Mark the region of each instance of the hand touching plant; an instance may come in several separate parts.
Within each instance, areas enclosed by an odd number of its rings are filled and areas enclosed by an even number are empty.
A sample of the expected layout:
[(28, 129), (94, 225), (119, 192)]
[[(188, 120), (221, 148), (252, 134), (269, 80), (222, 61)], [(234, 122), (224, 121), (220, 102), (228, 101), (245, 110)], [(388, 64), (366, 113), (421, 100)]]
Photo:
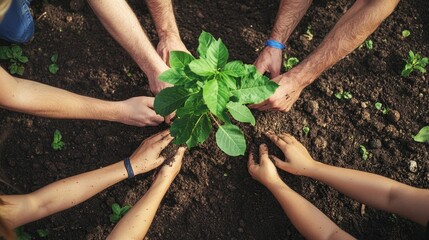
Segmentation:
[(259, 145), (259, 164), (255, 163), (254, 157), (252, 153), (249, 154), (248, 166), (248, 170), (252, 178), (258, 181), (262, 184), (266, 186), (276, 182), (281, 181), (276, 168), (272, 161), (269, 159), (267, 146), (264, 144)]

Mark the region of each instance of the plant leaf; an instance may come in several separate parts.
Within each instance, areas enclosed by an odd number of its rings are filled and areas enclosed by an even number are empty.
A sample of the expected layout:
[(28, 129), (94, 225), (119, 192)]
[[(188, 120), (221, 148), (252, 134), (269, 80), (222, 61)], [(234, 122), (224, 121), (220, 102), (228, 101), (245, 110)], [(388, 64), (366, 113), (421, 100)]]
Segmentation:
[(234, 77), (239, 77), (243, 75), (245, 68), (244, 69), (244, 64), (240, 61), (236, 61), (238, 60), (234, 61), (228, 62), (222, 70), (221, 73)]
[(51, 60), (52, 63), (56, 63), (58, 59), (58, 53), (54, 53), (56, 54), (52, 55)]
[(6, 60), (10, 58), (12, 54), (11, 55), (11, 51), (9, 47), (5, 46), (0, 46), (0, 60)]
[(195, 59), (193, 56), (188, 53), (181, 51), (171, 51), (170, 54), (169, 63), (171, 68), (183, 68), (188, 65), (191, 61)]
[(420, 130), (417, 135), (413, 136), (414, 141), (419, 142), (425, 143), (429, 143), (429, 126), (426, 126), (421, 129)]
[(114, 214), (119, 215), (120, 215), (121, 209), (120, 205), (117, 203), (113, 203), (111, 207)]
[(418, 70), (422, 73), (426, 73), (426, 69), (420, 66), (416, 65), (414, 68), (417, 70)]
[(232, 124), (230, 124), (220, 125), (216, 133), (216, 141), (219, 148), (227, 154), (231, 156), (235, 156), (244, 155), (244, 154), (246, 150), (246, 144), (244, 136), (241, 130), (236, 126)]
[(224, 67), (228, 61), (229, 55), (228, 51), (226, 47), (223, 43), (221, 39), (215, 41), (211, 44), (207, 50), (206, 58), (208, 63), (210, 63), (210, 66), (214, 66), (215, 69), (218, 70)]
[(255, 123), (255, 119), (251, 112), (249, 108), (239, 103), (233, 102), (228, 102), (228, 104), (226, 106), (228, 109), (233, 118), (237, 120), (237, 121), (251, 123), (254, 127)]
[(116, 223), (120, 220), (120, 216), (115, 214), (110, 214), (109, 219), (111, 223)]
[(191, 95), (185, 102), (183, 107), (179, 108), (176, 112), (176, 116), (181, 117), (185, 115), (191, 114), (196, 115), (200, 115), (207, 111), (207, 107), (203, 101), (202, 92), (199, 92), (199, 93)]
[(18, 56), (18, 61), (22, 63), (27, 63), (28, 62), (28, 58), (25, 56), (20, 56), (19, 58)]
[(157, 78), (160, 80), (164, 82), (170, 83), (174, 85), (182, 85), (187, 83), (193, 81), (193, 79), (186, 75), (185, 71), (183, 69), (177, 68), (172, 68), (170, 69), (165, 71)]
[(215, 39), (210, 33), (203, 31), (202, 32), (199, 37), (198, 42), (199, 40), (199, 45), (197, 50), (200, 58), (205, 58), (206, 56), (207, 51), (209, 47), (215, 40)]
[(189, 67), (193, 73), (194, 73), (200, 76), (211, 76), (215, 74), (216, 72), (216, 66), (211, 64), (209, 61), (203, 58), (202, 58), (200, 59), (196, 59), (189, 63)]
[(205, 83), (205, 84), (203, 88), (203, 98), (207, 106), (212, 113), (216, 115), (220, 115), (224, 110), (228, 101), (230, 96), (228, 87), (222, 82), (215, 79), (214, 79)]
[(226, 72), (222, 72), (219, 74), (221, 81), (222, 81), (231, 89), (237, 89), (237, 85), (236, 81), (234, 77), (225, 73)]
[(57, 64), (53, 63), (49, 65), (49, 72), (53, 74), (56, 74), (58, 72), (59, 68)]
[(174, 121), (170, 129), (171, 135), (175, 137), (174, 142), (176, 144), (181, 144), (186, 143), (188, 146), (188, 148), (195, 146), (199, 143), (201, 143), (205, 141), (209, 135), (211, 128), (210, 120), (207, 115), (208, 114), (196, 115), (192, 114), (188, 114), (175, 120)]
[(120, 209), (120, 216), (124, 216), (131, 208), (131, 206), (130, 205), (126, 205)]
[(207, 114), (204, 114), (200, 116), (199, 117), (191, 131), (190, 137), (189, 138), (186, 142), (188, 148), (192, 148), (200, 143), (202, 143), (208, 138), (212, 128), (210, 119)]
[(173, 87), (169, 87), (162, 90), (156, 96), (154, 102), (154, 108), (156, 113), (161, 115), (162, 116), (166, 116), (173, 112), (184, 104), (184, 103), (190, 95), (195, 94), (193, 93), (188, 91), (182, 87), (180, 86), (175, 86)]

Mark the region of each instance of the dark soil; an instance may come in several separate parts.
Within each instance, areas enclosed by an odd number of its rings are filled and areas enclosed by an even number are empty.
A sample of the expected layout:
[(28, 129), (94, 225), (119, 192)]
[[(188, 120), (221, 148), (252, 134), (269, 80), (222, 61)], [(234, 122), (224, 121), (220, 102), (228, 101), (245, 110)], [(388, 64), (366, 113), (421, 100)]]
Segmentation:
[[(409, 49), (429, 57), (429, 2), (424, 0), (401, 1), (395, 12), (370, 37), (374, 43), (374, 50), (358, 49), (320, 76), (317, 81), (305, 89), (292, 110), (288, 113), (272, 112), (254, 112), (257, 120), (256, 128), (242, 124), (250, 146), (268, 141), (260, 133), (269, 130), (291, 133), (306, 146), (315, 159), (329, 164), (376, 173), (416, 187), (429, 188), (429, 145), (413, 142), (411, 136), (424, 126), (429, 125), (429, 88), (427, 75), (414, 74), (409, 78), (401, 78), (400, 73)], [(246, 166), (246, 157), (229, 158), (217, 148), (212, 135), (206, 143), (186, 153), (183, 169), (167, 193), (146, 239), (302, 239), (269, 192), (249, 176)], [(119, 100), (141, 95), (149, 95), (147, 79), (129, 57), (107, 33), (86, 3), (61, 0), (49, 4), (37, 2), (32, 5), (37, 25), (34, 40), (22, 48), (30, 60), (26, 67), (24, 77), (85, 95), (102, 99)], [(1, 176), (13, 186), (0, 185), (1, 193), (27, 193), (60, 179), (111, 164), (131, 154), (143, 139), (167, 127), (166, 126), (137, 128), (110, 122), (44, 119), (0, 109), (0, 156)], [(184, 43), (195, 53), (200, 32), (205, 30), (222, 39), (229, 48), (231, 58), (250, 63), (254, 61), (268, 36), (276, 15), (278, 1), (263, 0), (215, 1), (183, 1), (175, 0), (177, 19)], [(367, 207), (312, 179), (282, 174), (284, 181), (320, 209), (343, 229), (360, 239), (420, 239), (424, 231), (422, 227), (403, 218)], [(25, 226), (25, 230), (37, 239), (36, 229), (50, 229), (49, 239), (104, 239), (114, 226), (109, 222), (110, 206), (113, 202), (132, 205), (141, 198), (151, 183), (151, 173), (119, 183), (78, 206)], [(351, 1), (315, 1), (289, 40), (287, 53), (302, 59), (316, 47), (346, 9), (352, 5)], [(142, 24), (155, 44), (157, 40), (156, 32), (147, 8), (141, 1), (130, 1)], [(54, 129), (60, 129), (67, 147), (57, 152), (51, 149), (50, 145)], [(384, 115), (373, 107), (377, 101), (400, 113), (400, 120)], [(50, 55), (59, 52), (59, 72), (55, 75), (49, 74)], [(349, 101), (336, 99), (332, 94), (342, 90), (350, 91), (354, 98)], [(309, 42), (303, 42), (300, 37), (310, 23), (315, 38)], [(361, 160), (359, 144), (365, 145), (371, 154), (368, 160)], [(417, 173), (410, 172), (408, 163), (412, 160), (418, 163)], [(405, 29), (411, 30), (411, 36), (403, 40), (400, 32)], [(308, 136), (304, 136), (302, 129), (305, 125), (312, 128)], [(271, 143), (270, 150), (279, 153)]]

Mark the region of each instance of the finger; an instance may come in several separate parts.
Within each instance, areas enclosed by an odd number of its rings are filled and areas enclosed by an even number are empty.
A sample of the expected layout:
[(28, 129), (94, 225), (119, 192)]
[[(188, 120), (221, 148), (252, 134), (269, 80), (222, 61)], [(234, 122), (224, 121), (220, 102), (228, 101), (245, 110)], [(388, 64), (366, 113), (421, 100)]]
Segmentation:
[(284, 149), (282, 148), (286, 147), (286, 143), (280, 138), (275, 134), (272, 132), (266, 132), (268, 133), (264, 133), (273, 143), (281, 149)]
[(166, 136), (170, 134), (170, 130), (168, 129), (165, 130), (153, 135), (146, 140), (152, 140), (150, 141), (156, 142), (160, 140)]
[(266, 100), (262, 102), (261, 103), (249, 105), (249, 107), (254, 109), (258, 109), (268, 104), (268, 101)]
[(256, 163), (254, 159), (254, 155), (255, 154), (251, 153), (250, 152), (247, 165), (249, 170), (251, 166), (256, 165)]
[(274, 109), (274, 104), (270, 103), (265, 104), (267, 105), (262, 106), (259, 108), (257, 109), (260, 111), (265, 111)]
[(262, 64), (257, 62), (259, 61), (257, 59), (253, 64), (258, 72), (262, 74), (264, 74), (267, 70), (267, 68)]
[(154, 163), (154, 168), (158, 167), (159, 166), (163, 163), (165, 162), (165, 157), (163, 156), (159, 156)]
[(184, 154), (186, 150), (186, 148), (184, 147), (180, 147), (177, 151), (174, 157), (175, 160), (173, 164), (177, 162), (181, 164)]
[(268, 152), (268, 148), (266, 144), (261, 144), (259, 147), (260, 160), (260, 164), (264, 164), (263, 163), (268, 160), (269, 162)]
[(284, 161), (273, 155), (270, 155), (270, 158), (274, 160), (274, 164), (279, 168), (286, 171), (288, 163)]
[(285, 133), (280, 134), (279, 136), (282, 140), (288, 144), (290, 144), (294, 142), (294, 140), (293, 136), (290, 136), (292, 135)]
[(156, 98), (152, 97), (145, 97), (144, 102), (146, 106), (152, 109), (154, 109), (154, 99)]
[(156, 141), (157, 149), (155, 149), (157, 152), (157, 154), (160, 154), (162, 150), (168, 146), (170, 142), (174, 139), (174, 138), (169, 134), (165, 136), (157, 142)]

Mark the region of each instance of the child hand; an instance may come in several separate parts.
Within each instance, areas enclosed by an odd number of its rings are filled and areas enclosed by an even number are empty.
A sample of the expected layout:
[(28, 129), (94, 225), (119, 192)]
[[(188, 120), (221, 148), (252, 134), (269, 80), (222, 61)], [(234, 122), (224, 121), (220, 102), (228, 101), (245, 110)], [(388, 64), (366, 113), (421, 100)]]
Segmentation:
[(259, 153), (260, 157), (259, 164), (258, 164), (254, 161), (254, 157), (252, 153), (249, 154), (248, 166), (248, 170), (253, 179), (254, 179), (266, 186), (281, 180), (279, 176), (276, 168), (272, 161), (269, 159), (268, 154), (268, 149), (266, 145), (265, 144), (261, 144), (259, 148)]
[(156, 176), (155, 181), (159, 179), (164, 179), (168, 180), (172, 182), (180, 171), (182, 164), (183, 157), (186, 149), (185, 147), (180, 147), (177, 151), (175, 155), (172, 160), (162, 166), (160, 170)]
[(271, 132), (264, 134), (281, 149), (285, 156), (285, 160), (282, 160), (275, 156), (270, 157), (274, 160), (275, 165), (281, 169), (295, 175), (301, 175), (308, 176), (308, 173), (313, 170), (317, 162), (312, 158), (304, 146), (299, 142), (295, 138), (289, 134), (285, 133), (277, 135)]
[(170, 134), (169, 130), (165, 130), (146, 139), (142, 143), (137, 149), (130, 157), (130, 160), (135, 174), (139, 174), (144, 173), (156, 168), (164, 162), (165, 158), (162, 156), (160, 156), (161, 151), (174, 139)]

